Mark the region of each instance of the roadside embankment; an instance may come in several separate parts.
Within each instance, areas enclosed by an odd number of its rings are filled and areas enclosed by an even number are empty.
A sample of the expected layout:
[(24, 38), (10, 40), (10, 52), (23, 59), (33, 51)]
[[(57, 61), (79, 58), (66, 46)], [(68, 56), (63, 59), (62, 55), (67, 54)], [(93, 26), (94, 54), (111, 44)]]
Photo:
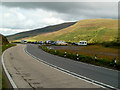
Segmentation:
[(105, 59), (99, 58), (96, 56), (90, 56), (82, 55), (78, 53), (77, 54), (74, 50), (74, 52), (70, 52), (70, 50), (68, 50), (56, 49), (49, 46), (40, 46), (41, 49), (49, 53), (63, 57), (67, 58), (71, 58), (69, 59), (74, 60), (87, 63), (99, 66), (106, 67), (111, 69), (120, 70), (120, 62), (118, 59), (116, 63), (114, 63), (114, 60)]

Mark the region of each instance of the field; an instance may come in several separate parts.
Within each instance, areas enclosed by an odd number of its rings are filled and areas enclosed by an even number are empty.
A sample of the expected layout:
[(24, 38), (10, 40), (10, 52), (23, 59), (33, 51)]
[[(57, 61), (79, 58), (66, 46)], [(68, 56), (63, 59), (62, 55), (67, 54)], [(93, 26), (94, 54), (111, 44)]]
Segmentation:
[[(44, 45), (39, 47), (41, 48), (41, 49), (49, 53), (63, 57), (68, 58), (72, 60), (79, 61), (77, 62), (82, 62), (95, 65), (104, 67), (113, 69), (118, 70), (120, 70), (120, 59), (118, 57), (118, 49), (112, 48), (106, 48), (102, 46), (97, 45), (83, 46), (49, 46)], [(115, 58), (117, 62), (115, 64), (114, 62)]]
[(77, 53), (81, 55), (89, 56), (93, 56), (93, 58), (96, 54), (97, 58), (104, 59), (114, 60), (112, 59), (116, 58), (118, 59), (118, 49), (112, 48), (106, 48), (100, 45), (91, 45), (89, 46), (49, 46), (53, 49), (54, 49), (62, 51), (76, 54)]
[[(118, 56), (118, 49), (112, 48), (106, 48), (102, 46), (97, 45), (83, 46), (49, 46), (44, 45), (39, 47), (41, 48), (41, 49), (49, 53), (63, 57), (68, 58), (70, 58), (72, 60), (78, 61), (86, 63), (95, 65), (104, 67), (113, 69), (120, 70), (120, 60)], [(115, 58), (117, 60), (116, 65), (114, 62)]]

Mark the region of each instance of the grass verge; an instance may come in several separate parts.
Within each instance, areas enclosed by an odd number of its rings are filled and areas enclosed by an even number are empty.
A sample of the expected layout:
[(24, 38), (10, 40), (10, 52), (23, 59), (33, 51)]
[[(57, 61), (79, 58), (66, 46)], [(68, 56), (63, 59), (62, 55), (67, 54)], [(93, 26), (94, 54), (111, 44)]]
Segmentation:
[(57, 50), (49, 48), (46, 46), (40, 46), (41, 49), (51, 54), (57, 55), (62, 57), (69, 58), (72, 60), (78, 61), (86, 63), (95, 65), (105, 67), (112, 69), (119, 70), (120, 72), (120, 61), (117, 61), (116, 65), (114, 62), (115, 61), (112, 61), (108, 59), (101, 59), (97, 58), (96, 60), (95, 56), (89, 56), (81, 55), (76, 53), (76, 54), (68, 52), (64, 52), (60, 50)]

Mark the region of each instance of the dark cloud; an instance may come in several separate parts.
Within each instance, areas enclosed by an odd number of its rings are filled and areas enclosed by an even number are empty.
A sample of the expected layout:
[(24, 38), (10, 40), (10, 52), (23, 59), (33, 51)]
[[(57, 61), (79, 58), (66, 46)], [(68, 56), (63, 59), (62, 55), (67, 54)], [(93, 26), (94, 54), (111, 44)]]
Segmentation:
[[(3, 12), (0, 12), (0, 16), (2, 18), (4, 17), (4, 22), (2, 25), (0, 21), (0, 29), (1, 27), (3, 28), (20, 29), (30, 29), (47, 26), (50, 25), (61, 23), (69, 21), (76, 21), (84, 19), (99, 18), (111, 18), (115, 19), (118, 18), (118, 3), (116, 2), (4, 2), (2, 3), (3, 9), (1, 6), (0, 9)], [(4, 31), (7, 32), (8, 30)], [(2, 13), (3, 15), (1, 15)], [(15, 31), (14, 29), (13, 31)]]
[[(5, 3), (4, 1), (3, 5), (9, 7), (18, 7), (26, 9), (36, 9), (40, 8), (45, 10), (52, 11), (64, 14), (68, 14), (68, 15), (76, 18), (77, 17), (81, 15), (82, 16), (87, 17), (87, 16), (89, 17), (104, 18), (102, 17), (107, 18), (117, 18), (117, 3), (113, 2), (13, 2), (7, 3), (7, 2)], [(112, 13), (111, 11), (112, 9)]]
[(82, 3), (70, 2), (9, 2), (11, 3), (7, 2), (5, 3), (4, 1), (3, 5), (10, 7), (18, 7), (28, 9), (35, 9), (40, 8), (48, 10), (57, 11), (55, 12), (67, 13), (72, 11), (70, 10), (77, 9), (79, 8), (80, 9), (85, 9), (89, 8), (89, 9), (92, 7), (86, 7), (87, 5), (87, 3), (84, 3), (80, 2)]

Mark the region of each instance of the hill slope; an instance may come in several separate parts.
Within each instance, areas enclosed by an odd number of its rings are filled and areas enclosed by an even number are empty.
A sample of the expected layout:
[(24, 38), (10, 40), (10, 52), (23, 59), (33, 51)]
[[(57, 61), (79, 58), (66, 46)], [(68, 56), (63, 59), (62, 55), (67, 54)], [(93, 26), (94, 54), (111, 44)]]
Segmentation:
[(81, 40), (85, 40), (89, 42), (90, 43), (99, 43), (104, 42), (113, 41), (117, 40), (118, 34), (118, 20), (116, 19), (88, 19), (84, 20), (81, 20), (79, 21), (75, 24), (71, 26), (64, 29), (62, 29), (58, 31), (50, 33), (42, 34), (38, 35), (34, 37), (28, 38), (28, 40), (31, 40), (32, 39), (40, 41), (41, 40), (61, 40), (75, 42), (79, 42)]
[(6, 37), (0, 34), (0, 45), (4, 44), (2, 45), (4, 45), (9, 43)]
[(15, 40), (24, 38), (29, 37), (36, 36), (36, 35), (45, 33), (57, 31), (64, 28), (68, 27), (76, 23), (77, 22), (66, 22), (68, 23), (64, 23), (56, 25), (49, 26), (42, 28), (29, 31), (18, 33), (13, 35), (7, 36), (8, 40)]

